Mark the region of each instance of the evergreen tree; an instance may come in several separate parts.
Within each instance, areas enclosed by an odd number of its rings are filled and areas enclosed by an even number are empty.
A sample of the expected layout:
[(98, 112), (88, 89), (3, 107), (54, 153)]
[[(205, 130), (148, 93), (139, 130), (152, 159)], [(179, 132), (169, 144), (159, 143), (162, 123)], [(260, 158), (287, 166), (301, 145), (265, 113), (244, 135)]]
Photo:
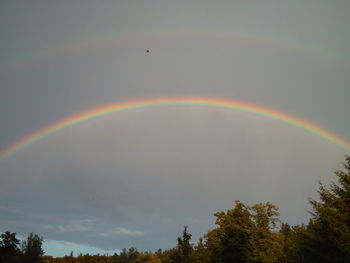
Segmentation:
[(350, 156), (347, 156), (344, 165), (345, 171), (337, 170), (334, 172), (338, 182), (332, 182), (329, 187), (324, 186), (320, 181), (319, 186), (319, 201), (314, 200), (310, 200), (313, 210), (311, 213), (312, 217), (308, 225), (307, 230), (304, 234), (301, 244), (301, 249), (306, 262), (343, 263), (350, 262)]
[(191, 243), (190, 242), (192, 235), (188, 233), (187, 228), (185, 225), (182, 237), (178, 237), (178, 243), (175, 251), (171, 257), (173, 263), (192, 263), (193, 261), (193, 247)]

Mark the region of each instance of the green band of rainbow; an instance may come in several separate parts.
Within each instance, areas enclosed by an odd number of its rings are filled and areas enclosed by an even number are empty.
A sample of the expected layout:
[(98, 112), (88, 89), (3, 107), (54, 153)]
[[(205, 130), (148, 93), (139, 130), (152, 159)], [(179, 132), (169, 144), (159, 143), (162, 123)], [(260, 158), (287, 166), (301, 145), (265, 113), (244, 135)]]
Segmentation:
[(347, 141), (311, 123), (275, 110), (259, 106), (241, 102), (214, 98), (194, 97), (168, 97), (164, 98), (153, 98), (149, 99), (135, 100), (104, 106), (83, 112), (69, 117), (45, 127), (21, 139), (7, 148), (0, 152), (0, 161), (12, 155), (22, 149), (47, 136), (73, 125), (101, 116), (113, 113), (142, 108), (171, 105), (182, 105), (205, 106), (229, 109), (245, 112), (267, 117), (284, 122), (303, 129), (327, 140), (339, 146), (348, 151), (350, 151), (350, 143)]

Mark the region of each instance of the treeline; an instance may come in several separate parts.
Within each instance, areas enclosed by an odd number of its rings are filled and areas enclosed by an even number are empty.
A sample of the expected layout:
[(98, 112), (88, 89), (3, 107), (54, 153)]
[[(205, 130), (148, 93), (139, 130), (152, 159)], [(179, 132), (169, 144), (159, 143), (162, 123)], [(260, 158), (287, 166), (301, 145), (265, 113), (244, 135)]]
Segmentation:
[(1, 234), (0, 247), (0, 263), (41, 263), (44, 252), (42, 246), (43, 239), (37, 235), (35, 235), (32, 233), (24, 240), (22, 242), (17, 238), (15, 233), (6, 232)]
[[(1, 236), (0, 249), (0, 263), (22, 262), (27, 263), (157, 263), (273, 263), (277, 262), (288, 263), (350, 263), (350, 157), (346, 157), (343, 170), (335, 170), (336, 181), (327, 186), (319, 182), (319, 201), (310, 199), (311, 208), (311, 217), (307, 225), (300, 225), (292, 226), (279, 220), (278, 207), (268, 202), (249, 206), (237, 200), (232, 209), (214, 214), (216, 218), (216, 227), (200, 238), (196, 244), (191, 243), (191, 235), (185, 226), (182, 235), (178, 237), (176, 247), (165, 251), (159, 250), (155, 252), (139, 252), (136, 248), (124, 249), (119, 253), (111, 256), (101, 255), (80, 255), (75, 257), (71, 255), (59, 258), (55, 258), (47, 256), (43, 257), (41, 247), (42, 239), (32, 234), (22, 244), (18, 249), (19, 241), (15, 237), (14, 233), (7, 232)], [(34, 250), (37, 255), (33, 257)]]

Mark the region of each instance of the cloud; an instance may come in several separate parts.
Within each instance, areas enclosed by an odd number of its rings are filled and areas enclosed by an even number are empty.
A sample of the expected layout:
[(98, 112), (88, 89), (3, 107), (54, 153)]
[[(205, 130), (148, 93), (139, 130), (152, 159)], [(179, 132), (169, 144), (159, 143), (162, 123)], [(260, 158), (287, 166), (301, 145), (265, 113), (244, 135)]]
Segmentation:
[(20, 210), (18, 208), (4, 205), (0, 203), (0, 211), (4, 213), (10, 213), (15, 214), (20, 213)]
[(46, 229), (56, 233), (63, 233), (82, 232), (86, 232), (90, 231), (94, 228), (91, 224), (97, 221), (97, 219), (74, 219), (64, 225), (49, 225), (45, 226)]
[(129, 236), (133, 237), (144, 236), (145, 234), (145, 232), (137, 230), (132, 230), (122, 227), (117, 227), (119, 228), (112, 229), (112, 230), (108, 232), (100, 233), (99, 235), (103, 237), (118, 236)]
[(85, 246), (85, 245), (74, 242), (62, 240), (47, 239), (46, 241), (45, 239), (46, 242), (58, 244), (69, 246)]

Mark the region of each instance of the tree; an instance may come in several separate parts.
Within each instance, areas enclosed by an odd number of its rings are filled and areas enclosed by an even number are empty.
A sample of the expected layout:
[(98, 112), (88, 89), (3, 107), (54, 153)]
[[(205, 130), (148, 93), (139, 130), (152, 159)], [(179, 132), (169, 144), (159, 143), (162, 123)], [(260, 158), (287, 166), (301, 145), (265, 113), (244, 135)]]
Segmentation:
[(126, 248), (123, 248), (119, 255), (118, 260), (117, 258), (116, 262), (121, 263), (135, 263), (137, 258), (140, 253), (138, 251), (135, 247), (131, 247), (127, 250)]
[(279, 217), (278, 207), (268, 202), (254, 205), (250, 207), (251, 215), (253, 223), (253, 227), (250, 236), (251, 253), (250, 260), (254, 262), (262, 262), (266, 263), (281, 262), (283, 255), (283, 237), (280, 233), (276, 231), (279, 222), (278, 215)]
[(16, 233), (11, 233), (7, 231), (3, 234), (1, 234), (0, 249), (0, 263), (10, 262), (14, 261), (14, 258), (18, 256), (20, 253), (18, 246), (20, 244), (20, 240), (16, 238)]
[(187, 228), (185, 225), (182, 237), (178, 237), (178, 243), (175, 251), (172, 255), (172, 262), (177, 263), (189, 263), (193, 262), (193, 246), (190, 242), (192, 235), (188, 233)]
[(37, 235), (32, 233), (27, 237), (27, 240), (22, 242), (22, 251), (24, 255), (24, 259), (23, 261), (27, 263), (41, 263), (44, 252), (42, 248), (43, 239)]
[(306, 262), (343, 263), (350, 262), (350, 156), (347, 156), (344, 165), (345, 171), (337, 170), (334, 173), (337, 178), (337, 183), (333, 182), (328, 187), (319, 182), (319, 201), (311, 199), (310, 203), (312, 206), (311, 219), (303, 236), (301, 244), (301, 250)]
[(247, 262), (249, 255), (249, 243), (248, 243), (250, 232), (252, 228), (252, 222), (249, 207), (238, 201), (235, 202), (235, 207), (226, 212), (219, 212), (214, 214), (216, 217), (216, 223), (219, 227), (208, 233), (208, 246), (212, 251), (212, 257), (213, 262), (220, 262), (224, 263), (233, 262)]
[(282, 263), (295, 263), (302, 262), (302, 258), (300, 256), (299, 244), (300, 236), (305, 232), (306, 228), (304, 225), (291, 226), (287, 223), (282, 223), (279, 233), (282, 235), (283, 243), (283, 257), (281, 260)]
[(275, 230), (279, 221), (277, 217), (279, 215), (277, 207), (267, 202), (251, 206), (247, 206), (240, 201), (236, 201), (234, 208), (224, 212), (219, 212), (215, 214), (217, 228), (208, 232), (206, 244), (210, 253), (210, 262), (217, 263), (224, 263), (235, 262), (239, 263), (254, 262), (269, 263), (280, 262), (283, 255), (283, 242), (282, 235)]
[(200, 237), (198, 242), (196, 246), (194, 248), (194, 262), (199, 263), (209, 263), (210, 255), (206, 245), (204, 241), (203, 237)]
[(142, 253), (138, 254), (137, 258), (136, 259), (136, 263), (161, 263), (160, 259), (157, 256), (157, 255), (150, 252), (144, 252), (146, 253)]

